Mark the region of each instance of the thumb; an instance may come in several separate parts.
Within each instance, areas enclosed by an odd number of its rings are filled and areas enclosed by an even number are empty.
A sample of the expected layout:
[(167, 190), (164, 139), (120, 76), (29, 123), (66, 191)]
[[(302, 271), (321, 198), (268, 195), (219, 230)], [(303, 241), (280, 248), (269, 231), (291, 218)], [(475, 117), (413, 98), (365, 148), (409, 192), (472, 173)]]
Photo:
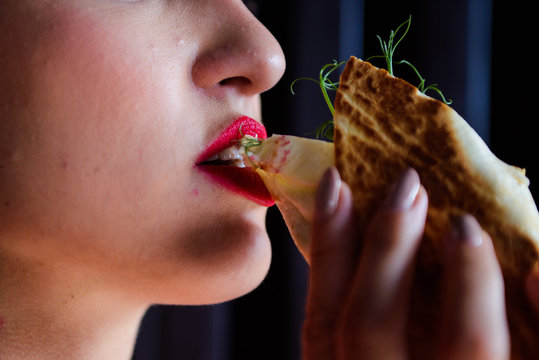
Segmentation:
[(346, 292), (354, 269), (357, 241), (354, 224), (352, 195), (347, 185), (342, 183), (336, 168), (332, 168), (324, 174), (317, 196), (312, 236), (310, 281), (307, 299), (303, 339), (304, 360), (336, 359), (336, 335), (339, 317)]
[(532, 272), (528, 276), (526, 280), (526, 289), (530, 300), (535, 309), (537, 315), (539, 316), (539, 263)]

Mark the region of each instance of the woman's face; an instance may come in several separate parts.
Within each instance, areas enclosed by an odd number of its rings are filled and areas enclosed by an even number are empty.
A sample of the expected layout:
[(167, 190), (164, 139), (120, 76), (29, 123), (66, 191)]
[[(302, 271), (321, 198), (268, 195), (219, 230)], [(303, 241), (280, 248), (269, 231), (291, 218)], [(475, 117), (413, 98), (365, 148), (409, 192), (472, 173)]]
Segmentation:
[(264, 225), (266, 208), (222, 186), (196, 167), (199, 157), (224, 129), (242, 115), (260, 119), (259, 94), (273, 86), (284, 72), (284, 57), (276, 41), (239, 0), (1, 0), (0, 5), (0, 200), (0, 250), (41, 265), (65, 270), (77, 269), (78, 276), (96, 276), (149, 302), (204, 303), (217, 302), (241, 295), (257, 286), (267, 272), (271, 251)]

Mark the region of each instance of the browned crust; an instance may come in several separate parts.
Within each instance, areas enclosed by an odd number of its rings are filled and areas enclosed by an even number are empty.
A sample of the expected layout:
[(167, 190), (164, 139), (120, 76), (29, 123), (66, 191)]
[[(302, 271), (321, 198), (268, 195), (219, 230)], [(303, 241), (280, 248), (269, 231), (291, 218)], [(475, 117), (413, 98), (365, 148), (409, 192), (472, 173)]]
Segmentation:
[(413, 294), (414, 303), (408, 332), (413, 359), (433, 359), (433, 343), (424, 340), (439, 327), (441, 302), (440, 283), (442, 275), (441, 241), (455, 216), (464, 213), (472, 213), (492, 237), (505, 279), (508, 318), (512, 337), (512, 359), (539, 359), (539, 322), (526, 296), (524, 284), (526, 276), (539, 258), (536, 246), (531, 239), (499, 217), (504, 211), (485, 181), (472, 166), (465, 151), (457, 141), (452, 121), (453, 110), (437, 100), (419, 95), (416, 88), (404, 81), (391, 76), (386, 71), (352, 57), (344, 70), (335, 102), (336, 113), (335, 146), (336, 166), (355, 194), (355, 206), (362, 232), (379, 203), (397, 177), (409, 166), (417, 170), (428, 193), (430, 202), (424, 240), (420, 251)]

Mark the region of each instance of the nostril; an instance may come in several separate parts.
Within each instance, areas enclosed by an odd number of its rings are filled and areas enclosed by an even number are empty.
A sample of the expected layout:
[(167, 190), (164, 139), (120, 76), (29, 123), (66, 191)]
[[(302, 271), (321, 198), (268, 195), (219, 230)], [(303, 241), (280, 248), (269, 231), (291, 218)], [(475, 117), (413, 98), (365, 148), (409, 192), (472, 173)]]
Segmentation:
[(252, 85), (252, 81), (245, 77), (229, 77), (231, 78), (226, 78), (220, 81), (218, 85), (225, 87), (237, 87), (241, 88)]

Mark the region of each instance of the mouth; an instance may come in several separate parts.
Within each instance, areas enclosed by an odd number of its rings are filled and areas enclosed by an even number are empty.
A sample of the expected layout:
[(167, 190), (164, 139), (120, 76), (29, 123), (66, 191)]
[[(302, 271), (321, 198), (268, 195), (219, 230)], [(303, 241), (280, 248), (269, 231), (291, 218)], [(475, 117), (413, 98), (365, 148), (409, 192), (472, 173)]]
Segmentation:
[(247, 116), (243, 116), (237, 119), (218, 136), (197, 159), (196, 163), (196, 167), (209, 176), (213, 181), (227, 189), (239, 195), (260, 205), (268, 207), (274, 205), (274, 201), (260, 177), (254, 170), (244, 164), (243, 157), (240, 150), (241, 147), (239, 141), (243, 136), (248, 135), (261, 139), (267, 139), (267, 134), (263, 125)]

